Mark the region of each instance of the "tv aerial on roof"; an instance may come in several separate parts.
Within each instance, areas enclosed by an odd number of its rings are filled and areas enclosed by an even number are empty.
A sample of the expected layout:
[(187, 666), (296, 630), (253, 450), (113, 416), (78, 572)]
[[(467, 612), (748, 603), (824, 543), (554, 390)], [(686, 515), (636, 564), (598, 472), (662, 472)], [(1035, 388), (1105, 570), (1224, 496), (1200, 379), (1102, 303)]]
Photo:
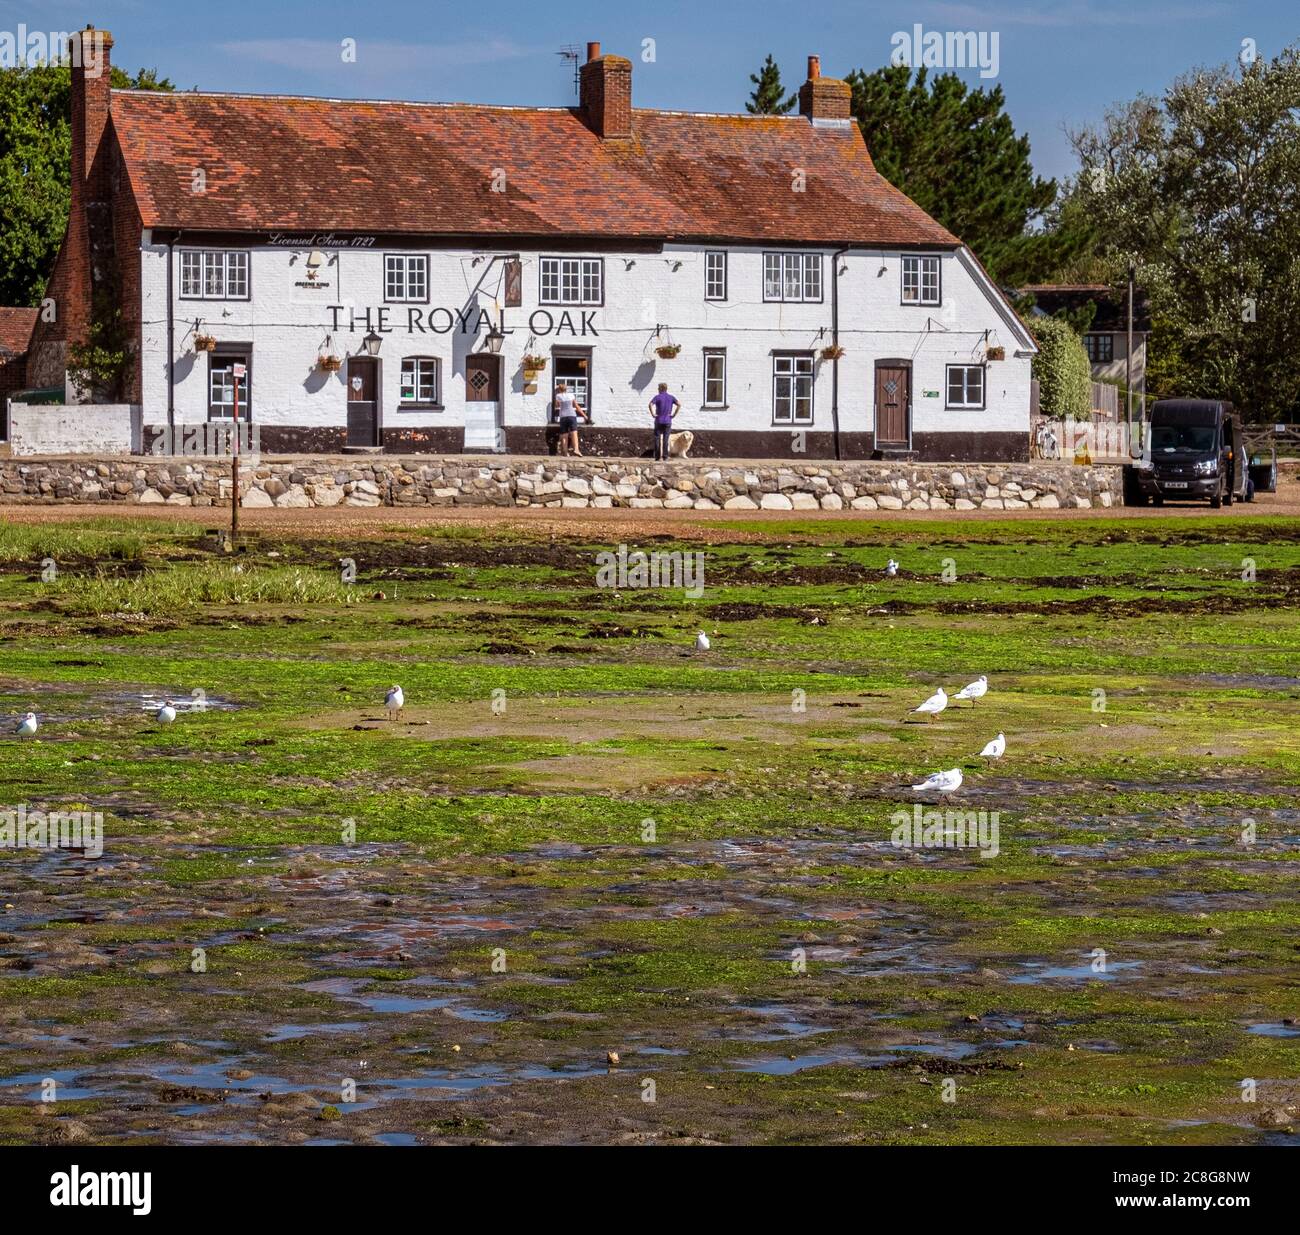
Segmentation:
[(575, 96), (580, 93), (580, 50), (577, 45), (569, 44), (556, 53), (560, 57), (573, 63), (573, 80)]

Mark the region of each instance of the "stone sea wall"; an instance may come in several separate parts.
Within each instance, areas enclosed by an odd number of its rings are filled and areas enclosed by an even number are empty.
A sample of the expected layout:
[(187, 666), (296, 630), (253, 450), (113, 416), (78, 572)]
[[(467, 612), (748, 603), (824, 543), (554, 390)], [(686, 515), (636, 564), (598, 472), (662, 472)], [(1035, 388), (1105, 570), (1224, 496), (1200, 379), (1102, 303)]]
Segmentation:
[[(867, 461), (806, 463), (698, 460), (571, 459), (510, 456), (452, 457), (359, 455), (330, 457), (246, 458), (240, 466), (243, 507), (424, 506), (469, 506), (739, 510), (946, 510), (1108, 507), (1122, 504), (1122, 473), (1119, 467), (1050, 462), (982, 464), (931, 464)], [(226, 458), (138, 457), (0, 459), (0, 503), (115, 502), (203, 507), (230, 501), (230, 461)]]

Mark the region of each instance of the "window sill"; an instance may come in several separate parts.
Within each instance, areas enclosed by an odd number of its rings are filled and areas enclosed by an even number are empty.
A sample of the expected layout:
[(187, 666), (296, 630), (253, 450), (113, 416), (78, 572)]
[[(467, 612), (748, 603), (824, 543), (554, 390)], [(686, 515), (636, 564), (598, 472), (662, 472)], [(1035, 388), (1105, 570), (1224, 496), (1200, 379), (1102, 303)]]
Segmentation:
[(979, 410), (987, 410), (986, 405), (959, 405), (945, 404), (944, 410), (968, 411)]
[(445, 405), (434, 403), (400, 402), (396, 410), (400, 412), (409, 411), (446, 411)]
[(701, 410), (729, 410), (729, 404), (706, 404), (701, 404)]

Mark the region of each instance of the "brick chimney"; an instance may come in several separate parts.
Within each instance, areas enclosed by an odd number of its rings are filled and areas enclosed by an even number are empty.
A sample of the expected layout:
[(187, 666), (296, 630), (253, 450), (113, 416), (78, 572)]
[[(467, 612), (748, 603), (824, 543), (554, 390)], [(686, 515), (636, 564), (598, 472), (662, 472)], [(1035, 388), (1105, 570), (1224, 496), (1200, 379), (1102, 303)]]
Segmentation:
[(108, 214), (110, 197), (105, 158), (101, 157), (101, 143), (109, 118), (112, 35), (89, 26), (70, 35), (69, 52), (72, 60), (70, 105), (71, 153), (70, 209), (60, 292), (55, 306), (63, 328), (58, 332), (68, 343), (86, 338), (92, 316), (92, 295), (102, 276), (105, 223)]
[(821, 77), (820, 56), (810, 55), (808, 59), (808, 78), (799, 90), (799, 113), (815, 121), (835, 121), (844, 122), (850, 120), (851, 89), (847, 83), (837, 79)]
[(602, 139), (626, 139), (632, 136), (631, 78), (632, 66), (630, 61), (619, 56), (602, 55), (599, 42), (588, 42), (587, 47), (587, 61), (580, 69), (580, 104), (586, 124)]
[(109, 117), (112, 36), (109, 32), (88, 27), (84, 30), (75, 32), (68, 38), (72, 61), (71, 76), (71, 110), (72, 178), (74, 193), (79, 180), (83, 183), (90, 177), (101, 138)]

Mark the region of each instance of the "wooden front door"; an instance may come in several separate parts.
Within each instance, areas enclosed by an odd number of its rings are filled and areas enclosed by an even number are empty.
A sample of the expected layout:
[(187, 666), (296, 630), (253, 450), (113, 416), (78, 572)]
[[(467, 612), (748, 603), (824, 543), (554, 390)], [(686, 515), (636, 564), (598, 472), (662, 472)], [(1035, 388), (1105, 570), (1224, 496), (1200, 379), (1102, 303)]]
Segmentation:
[(909, 444), (910, 368), (904, 365), (890, 365), (880, 364), (875, 369), (875, 444), (904, 445)]
[(370, 357), (349, 357), (347, 364), (347, 447), (373, 447), (379, 445), (378, 434), (379, 411), (378, 398), (378, 360)]
[(468, 402), (500, 402), (500, 357), (492, 354), (473, 354), (466, 357), (466, 398)]

